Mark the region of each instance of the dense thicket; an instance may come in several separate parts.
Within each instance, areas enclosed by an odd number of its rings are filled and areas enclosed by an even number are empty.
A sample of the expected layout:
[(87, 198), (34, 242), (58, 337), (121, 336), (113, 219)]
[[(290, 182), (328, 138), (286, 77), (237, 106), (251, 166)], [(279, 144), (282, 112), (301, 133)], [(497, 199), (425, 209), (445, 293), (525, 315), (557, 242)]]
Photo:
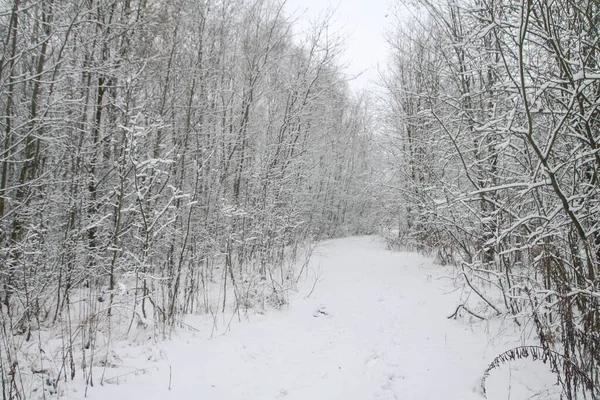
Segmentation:
[[(214, 312), (217, 300), (222, 307), (233, 298), (235, 307), (246, 307), (259, 292), (276, 304), (285, 300), (284, 290), (294, 282), (285, 262), (306, 240), (360, 231), (370, 206), (364, 191), (371, 172), (367, 163), (370, 144), (364, 101), (351, 96), (336, 64), (341, 45), (330, 34), (325, 20), (303, 36), (294, 36), (291, 19), (284, 13), (282, 2), (266, 0), (90, 0), (14, 0), (0, 4), (0, 283), (2, 329), (0, 355), (4, 398), (22, 397), (18, 349), (40, 327), (58, 323), (68, 332), (57, 379), (75, 374), (73, 351), (93, 348), (97, 327), (117, 312), (142, 325), (152, 321), (163, 329), (172, 325), (182, 313), (201, 311)], [(220, 284), (221, 292), (208, 299), (207, 285)]]
[[(600, 352), (599, 266), (600, 256), (600, 182), (600, 136), (600, 4), (594, 0), (525, 0), (518, 2), (498, 0), (419, 1), (410, 6), (415, 20), (394, 32), (390, 39), (394, 57), (385, 82), (387, 90), (387, 155), (397, 160), (392, 186), (400, 189), (390, 192), (390, 217), (400, 221), (400, 236), (417, 244), (437, 249), (442, 260), (461, 263), (464, 278), (487, 307), (487, 315), (507, 314), (524, 327), (534, 326), (545, 358), (556, 372), (567, 398), (598, 397)], [(483, 285), (497, 289), (498, 298), (476, 290)], [(511, 354), (524, 357), (531, 353), (515, 351)]]

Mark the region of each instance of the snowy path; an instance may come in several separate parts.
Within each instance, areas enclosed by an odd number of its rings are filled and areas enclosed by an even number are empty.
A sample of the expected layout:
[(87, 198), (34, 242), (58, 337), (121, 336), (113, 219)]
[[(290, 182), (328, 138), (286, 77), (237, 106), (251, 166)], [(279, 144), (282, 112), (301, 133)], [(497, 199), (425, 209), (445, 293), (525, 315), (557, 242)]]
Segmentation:
[[(122, 379), (119, 383), (91, 389), (87, 394), (89, 399), (296, 399), (300, 400), (317, 399), (413, 399), (417, 400), (466, 399), (481, 398), (475, 389), (482, 372), (494, 353), (487, 345), (485, 334), (472, 332), (468, 324), (445, 318), (454, 310), (458, 293), (451, 293), (451, 283), (439, 278), (445, 271), (415, 254), (388, 252), (382, 243), (370, 236), (330, 241), (321, 246), (313, 257), (311, 273), (321, 270), (321, 279), (310, 298), (305, 299), (313, 284), (308, 279), (285, 311), (270, 311), (265, 315), (252, 315), (249, 322), (234, 323), (230, 331), (209, 340), (199, 335), (169, 342), (164, 345), (168, 360), (158, 362), (158, 371)], [(172, 372), (172, 389), (168, 391), (169, 365)], [(68, 396), (78, 398), (74, 392)]]

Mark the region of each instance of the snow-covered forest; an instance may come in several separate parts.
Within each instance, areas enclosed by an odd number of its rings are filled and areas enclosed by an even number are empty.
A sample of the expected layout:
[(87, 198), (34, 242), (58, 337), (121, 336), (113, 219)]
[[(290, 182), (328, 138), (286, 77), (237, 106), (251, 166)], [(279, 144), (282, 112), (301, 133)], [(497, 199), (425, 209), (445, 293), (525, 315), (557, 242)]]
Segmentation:
[[(161, 342), (186, 329), (211, 335), (236, 321), (289, 308), (319, 292), (358, 294), (364, 281), (361, 303), (347, 303), (358, 310), (363, 301), (385, 304), (393, 321), (380, 327), (388, 333), (412, 315), (397, 314), (393, 304), (418, 308), (419, 304), (396, 296), (390, 282), (417, 297), (396, 273), (412, 277), (411, 269), (391, 268), (400, 258), (372, 256), (378, 252), (360, 240), (332, 246), (355, 257), (341, 258), (353, 280), (344, 280), (344, 269), (314, 263), (319, 243), (327, 239), (366, 234), (384, 236), (390, 249), (418, 252), (435, 260), (461, 294), (446, 302), (432, 299), (431, 308), (449, 307), (426, 316), (445, 320), (434, 329), (481, 324), (508, 327), (523, 341), (493, 352), (473, 375), (482, 381), (512, 360), (546, 363), (563, 399), (600, 398), (600, 133), (600, 4), (594, 0), (401, 0), (390, 13), (389, 64), (381, 70), (378, 90), (352, 90), (341, 57), (345, 45), (328, 12), (304, 30), (297, 29), (297, 17), (279, 0), (1, 0), (0, 7), (0, 365), (3, 399), (80, 398), (65, 389), (71, 384), (101, 392), (107, 369), (120, 366), (120, 346)], [(383, 371), (390, 377), (378, 399), (398, 399), (399, 372)], [(367, 253), (383, 264), (373, 273), (379, 280), (362, 278), (354, 259), (370, 263)], [(310, 318), (335, 318), (336, 313), (321, 305)], [(379, 353), (365, 361), (371, 367), (385, 357), (395, 369), (396, 363)], [(190, 316), (207, 316), (210, 325), (194, 325)], [(445, 352), (442, 338), (431, 353)], [(294, 395), (284, 388), (272, 398)], [(418, 264), (415, 254), (398, 253)], [(383, 281), (387, 295), (376, 295)], [(402, 341), (406, 348), (424, 344)], [(338, 398), (324, 390), (322, 398)], [(472, 395), (485, 396), (483, 387)]]
[[(386, 108), (391, 140), (386, 148), (398, 167), (389, 207), (401, 227), (398, 242), (435, 250), (442, 261), (459, 264), (464, 280), (490, 308), (477, 317), (489, 318), (495, 315), (510, 315), (517, 323), (534, 325), (539, 339), (539, 350), (556, 372), (567, 399), (575, 398), (578, 390), (598, 393), (600, 352), (599, 266), (600, 258), (600, 155), (599, 150), (600, 130), (600, 3), (593, 1), (452, 1), (440, 3), (423, 0), (421, 12), (411, 23), (398, 29), (391, 38), (394, 58), (386, 84), (389, 95)], [(496, 294), (490, 297), (475, 289), (483, 285)], [(525, 348), (516, 350), (511, 356), (527, 357)]]

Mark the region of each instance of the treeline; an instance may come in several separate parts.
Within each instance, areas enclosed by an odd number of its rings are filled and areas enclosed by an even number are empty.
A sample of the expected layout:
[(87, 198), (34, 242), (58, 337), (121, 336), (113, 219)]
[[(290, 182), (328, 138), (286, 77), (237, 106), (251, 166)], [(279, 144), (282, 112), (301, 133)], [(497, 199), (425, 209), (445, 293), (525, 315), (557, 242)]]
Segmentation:
[[(396, 164), (389, 191), (389, 219), (399, 227), (399, 238), (418, 247), (435, 249), (443, 261), (461, 264), (463, 278), (486, 309), (471, 311), (481, 318), (504, 314), (527, 331), (533, 325), (541, 350), (514, 349), (512, 357), (544, 358), (556, 373), (566, 398), (597, 398), (600, 385), (600, 311), (599, 307), (600, 215), (600, 41), (600, 3), (590, 0), (525, 0), (521, 1), (475, 0), (439, 1), (420, 0), (408, 6), (413, 18), (410, 23), (401, 23), (389, 38), (394, 56), (386, 79), (386, 153)], [(484, 286), (495, 291), (496, 296), (480, 289)], [(498, 358), (496, 366), (511, 356)]]
[[(276, 303), (284, 300), (282, 292), (295, 279), (284, 266), (306, 241), (360, 231), (369, 217), (369, 201), (365, 191), (371, 172), (367, 162), (370, 145), (366, 100), (352, 96), (336, 61), (342, 45), (333, 36), (325, 19), (300, 36), (281, 2), (268, 0), (89, 0), (14, 0), (0, 5), (0, 287), (3, 342), (0, 349), (4, 398), (19, 397), (14, 334), (29, 339), (35, 330), (50, 324), (83, 324), (81, 335), (92, 335), (100, 319), (115, 313), (115, 296), (127, 292), (127, 301), (119, 299), (118, 310), (143, 323), (151, 321), (167, 330), (183, 313), (216, 311), (205, 296), (206, 284), (217, 282), (223, 287), (217, 299), (224, 306), (233, 297), (236, 308), (243, 306), (239, 286), (267, 285), (266, 295)], [(79, 339), (65, 345), (65, 353), (90, 343)]]

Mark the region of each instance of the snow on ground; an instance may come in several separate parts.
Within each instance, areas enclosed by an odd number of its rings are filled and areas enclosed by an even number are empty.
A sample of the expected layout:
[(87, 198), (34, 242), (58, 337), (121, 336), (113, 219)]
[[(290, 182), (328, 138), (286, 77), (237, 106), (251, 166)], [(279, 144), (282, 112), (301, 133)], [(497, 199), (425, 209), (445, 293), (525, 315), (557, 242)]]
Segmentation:
[[(87, 398), (94, 399), (179, 399), (302, 399), (382, 399), (481, 399), (480, 382), (483, 371), (498, 352), (521, 343), (520, 335), (510, 324), (504, 323), (502, 336), (496, 336), (498, 326), (471, 323), (467, 318), (447, 319), (457, 306), (460, 294), (449, 278), (452, 269), (435, 265), (431, 260), (413, 253), (395, 253), (387, 250), (381, 240), (371, 237), (357, 237), (324, 242), (315, 250), (304, 281), (285, 309), (242, 315), (240, 323), (231, 313), (218, 320), (215, 333), (211, 316), (199, 316), (186, 320), (199, 331), (179, 332), (172, 340), (148, 346), (120, 347), (120, 367), (105, 369), (105, 385), (88, 388)], [(548, 398), (555, 390), (544, 366), (525, 361), (492, 372), (488, 381), (488, 399)], [(84, 399), (84, 387), (75, 380), (63, 394), (63, 398)]]

